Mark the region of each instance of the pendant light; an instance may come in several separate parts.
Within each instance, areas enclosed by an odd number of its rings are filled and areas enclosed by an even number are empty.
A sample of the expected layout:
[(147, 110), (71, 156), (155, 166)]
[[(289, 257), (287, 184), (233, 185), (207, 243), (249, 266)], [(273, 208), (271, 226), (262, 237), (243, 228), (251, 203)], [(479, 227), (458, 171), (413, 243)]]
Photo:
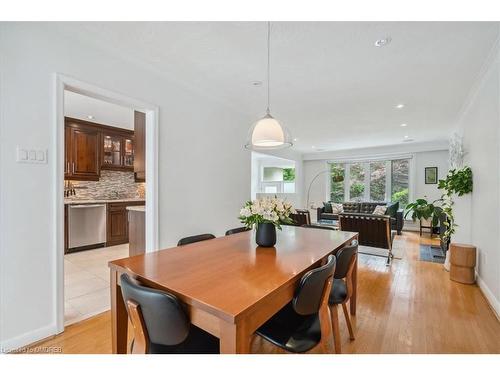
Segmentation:
[(276, 120), (270, 113), (270, 39), (271, 25), (268, 21), (267, 49), (267, 106), (266, 115), (255, 123), (249, 130), (248, 137), (245, 147), (248, 149), (257, 150), (264, 150), (281, 149), (290, 147), (294, 144), (291, 141), (291, 136), (287, 129)]

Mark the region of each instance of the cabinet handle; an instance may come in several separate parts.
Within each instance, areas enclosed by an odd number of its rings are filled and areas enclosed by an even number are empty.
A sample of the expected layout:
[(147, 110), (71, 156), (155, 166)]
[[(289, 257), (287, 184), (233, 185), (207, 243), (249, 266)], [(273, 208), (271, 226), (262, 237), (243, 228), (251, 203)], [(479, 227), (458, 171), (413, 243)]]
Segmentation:
[(70, 171), (69, 164), (69, 160), (66, 164), (66, 173), (69, 173)]
[(72, 172), (74, 175), (75, 171), (75, 164), (76, 163), (72, 162)]

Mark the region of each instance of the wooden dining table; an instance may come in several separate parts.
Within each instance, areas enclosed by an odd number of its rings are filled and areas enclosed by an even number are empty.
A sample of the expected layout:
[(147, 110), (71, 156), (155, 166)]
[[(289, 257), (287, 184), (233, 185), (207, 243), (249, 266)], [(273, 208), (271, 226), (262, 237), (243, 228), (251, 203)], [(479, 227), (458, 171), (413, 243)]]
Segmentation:
[[(113, 353), (127, 353), (128, 317), (120, 286), (120, 275), (125, 272), (135, 278), (143, 285), (171, 293), (181, 301), (190, 319), (191, 323), (219, 338), (221, 353), (249, 353), (252, 336), (257, 329), (291, 300), (301, 276), (307, 271), (320, 265), (327, 257), (358, 237), (357, 233), (351, 232), (289, 226), (278, 232), (276, 247), (268, 248), (256, 246), (254, 230), (122, 259), (109, 262), (111, 282), (112, 343)], [(353, 273), (353, 294), (350, 300), (350, 310), (352, 315), (356, 314), (357, 263)]]

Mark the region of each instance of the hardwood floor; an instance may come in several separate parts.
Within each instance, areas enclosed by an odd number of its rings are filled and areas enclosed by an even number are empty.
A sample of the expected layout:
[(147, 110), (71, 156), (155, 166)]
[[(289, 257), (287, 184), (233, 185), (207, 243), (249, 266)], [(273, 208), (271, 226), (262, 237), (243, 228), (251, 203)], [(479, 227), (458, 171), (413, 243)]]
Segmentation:
[[(500, 353), (500, 324), (478, 287), (474, 285), (463, 285), (449, 280), (449, 273), (444, 270), (441, 264), (419, 261), (419, 243), (428, 243), (429, 238), (420, 238), (417, 234), (409, 232), (395, 238), (394, 246), (402, 250), (403, 256), (401, 260), (395, 259), (390, 267), (386, 267), (384, 258), (359, 254), (358, 295), (357, 316), (352, 318), (356, 339), (350, 342), (345, 320), (340, 316), (341, 339), (343, 353)], [(40, 343), (36, 347), (61, 347), (63, 353), (111, 353), (110, 313), (106, 312), (97, 316), (67, 327), (65, 332), (55, 337)], [(279, 353), (276, 347), (256, 337), (252, 348), (255, 353)]]

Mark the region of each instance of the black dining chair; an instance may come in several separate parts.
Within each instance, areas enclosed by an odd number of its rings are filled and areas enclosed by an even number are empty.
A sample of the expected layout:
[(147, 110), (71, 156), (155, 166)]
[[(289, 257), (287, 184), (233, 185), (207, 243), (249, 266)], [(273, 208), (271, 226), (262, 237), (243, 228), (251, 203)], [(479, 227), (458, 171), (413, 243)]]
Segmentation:
[(175, 296), (169, 293), (146, 287), (140, 285), (127, 274), (122, 274), (120, 278), (122, 294), (134, 332), (134, 338), (130, 350), (131, 354), (219, 354), (219, 339), (191, 324), (187, 315), (179, 301)]
[(338, 304), (342, 305), (344, 315), (351, 340), (355, 339), (348, 310), (347, 303), (352, 295), (353, 290), (352, 275), (357, 257), (358, 247), (358, 241), (354, 240), (349, 246), (346, 246), (337, 252), (336, 256), (337, 262), (332, 286), (328, 302), (330, 310), (335, 349), (336, 353), (341, 354), (341, 349), (338, 310)]
[(324, 352), (328, 352), (328, 341), (331, 337), (331, 326), (327, 303), (330, 293), (336, 260), (331, 254), (324, 265), (309, 271), (303, 275), (296, 289), (292, 300), (261, 327), (257, 329), (256, 334), (271, 343), (288, 352), (299, 353), (307, 352), (320, 344)]
[(251, 228), (245, 227), (237, 227), (239, 228), (234, 228), (226, 231), (225, 236), (239, 233), (251, 230)]
[(181, 246), (193, 243), (216, 238), (213, 234), (199, 234), (201, 235), (196, 235), (183, 238), (178, 241), (177, 246)]

